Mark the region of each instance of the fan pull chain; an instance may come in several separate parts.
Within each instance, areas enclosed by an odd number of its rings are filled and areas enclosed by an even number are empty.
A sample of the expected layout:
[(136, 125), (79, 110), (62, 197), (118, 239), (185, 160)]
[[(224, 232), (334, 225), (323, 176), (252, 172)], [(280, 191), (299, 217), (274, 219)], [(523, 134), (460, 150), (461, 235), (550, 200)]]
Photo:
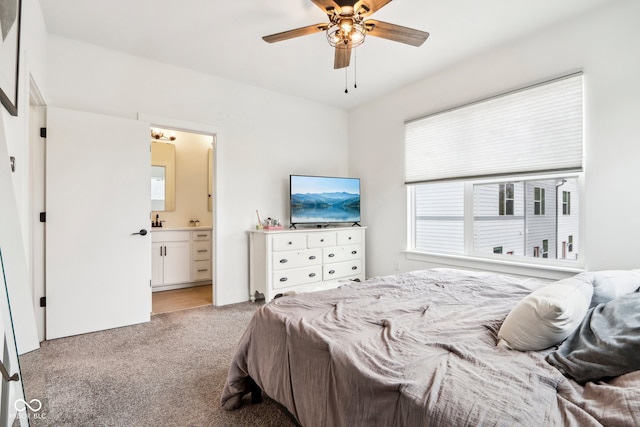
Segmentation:
[(358, 49), (354, 50), (354, 88), (358, 89), (357, 88), (357, 50)]
[(345, 93), (348, 93), (348, 79), (347, 68), (349, 67), (345, 67)]

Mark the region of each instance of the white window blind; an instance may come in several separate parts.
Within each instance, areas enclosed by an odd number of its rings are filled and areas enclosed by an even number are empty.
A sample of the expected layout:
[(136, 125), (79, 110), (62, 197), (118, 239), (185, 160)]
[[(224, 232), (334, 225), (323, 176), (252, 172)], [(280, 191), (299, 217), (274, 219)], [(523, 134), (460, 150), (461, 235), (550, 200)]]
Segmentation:
[(471, 179), (504, 175), (529, 174), (581, 170), (583, 153), (583, 125), (582, 72), (548, 82), (410, 121), (405, 124), (405, 180), (406, 184), (453, 179)]

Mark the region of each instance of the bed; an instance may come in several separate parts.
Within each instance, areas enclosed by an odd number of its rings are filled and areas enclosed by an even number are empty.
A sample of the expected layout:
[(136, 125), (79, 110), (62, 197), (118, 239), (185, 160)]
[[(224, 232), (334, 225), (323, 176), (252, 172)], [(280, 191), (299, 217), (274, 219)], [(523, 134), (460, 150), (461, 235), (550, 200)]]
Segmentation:
[[(566, 338), (549, 348), (521, 351), (515, 338), (507, 342), (507, 321), (517, 321), (510, 333), (522, 334), (518, 320), (538, 329), (538, 322), (529, 322), (525, 301), (554, 285), (553, 292), (563, 286), (536, 279), (450, 269), (432, 269), (370, 279), (361, 283), (351, 282), (333, 290), (285, 296), (269, 302), (256, 311), (241, 340), (229, 370), (221, 401), (224, 409), (239, 408), (246, 393), (261, 391), (284, 406), (302, 426), (606, 426), (640, 425), (640, 372), (638, 366), (640, 323), (640, 297), (628, 302), (622, 317), (631, 320), (624, 331), (632, 347), (612, 347), (631, 361), (620, 371), (607, 371), (598, 379), (578, 382), (569, 375), (572, 355), (582, 352), (562, 348), (568, 343), (588, 345), (576, 338), (588, 316), (597, 317), (600, 309), (632, 292), (635, 276), (640, 280), (640, 271), (626, 284), (627, 290), (598, 289), (592, 276), (582, 276), (564, 285), (587, 287), (587, 307), (576, 311), (564, 299), (559, 306), (567, 316), (555, 320), (549, 333), (557, 335), (559, 326)], [(525, 313), (517, 319), (516, 313), (523, 305)], [(592, 304), (598, 298), (605, 302)], [(576, 323), (567, 328), (568, 321)]]

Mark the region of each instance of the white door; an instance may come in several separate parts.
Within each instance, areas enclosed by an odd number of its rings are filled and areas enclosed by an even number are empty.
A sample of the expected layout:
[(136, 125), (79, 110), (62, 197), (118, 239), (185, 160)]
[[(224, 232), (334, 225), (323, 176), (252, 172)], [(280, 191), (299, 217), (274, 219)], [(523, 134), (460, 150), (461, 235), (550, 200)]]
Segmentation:
[(150, 227), (150, 168), (149, 123), (141, 121), (48, 107), (47, 113), (46, 216), (46, 338), (51, 339), (150, 321), (151, 303), (151, 234), (146, 232)]

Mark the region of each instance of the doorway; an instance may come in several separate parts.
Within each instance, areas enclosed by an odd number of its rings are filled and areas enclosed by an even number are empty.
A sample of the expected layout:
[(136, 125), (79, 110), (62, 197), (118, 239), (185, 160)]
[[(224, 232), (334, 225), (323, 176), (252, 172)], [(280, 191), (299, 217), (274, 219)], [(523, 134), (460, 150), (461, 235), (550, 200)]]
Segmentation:
[(163, 119), (147, 119), (151, 124), (151, 168), (162, 169), (162, 173), (152, 174), (151, 230), (152, 242), (152, 314), (161, 313), (215, 304), (215, 240), (216, 236), (215, 217), (215, 169), (217, 133), (211, 129), (203, 129), (201, 125), (184, 123)]

